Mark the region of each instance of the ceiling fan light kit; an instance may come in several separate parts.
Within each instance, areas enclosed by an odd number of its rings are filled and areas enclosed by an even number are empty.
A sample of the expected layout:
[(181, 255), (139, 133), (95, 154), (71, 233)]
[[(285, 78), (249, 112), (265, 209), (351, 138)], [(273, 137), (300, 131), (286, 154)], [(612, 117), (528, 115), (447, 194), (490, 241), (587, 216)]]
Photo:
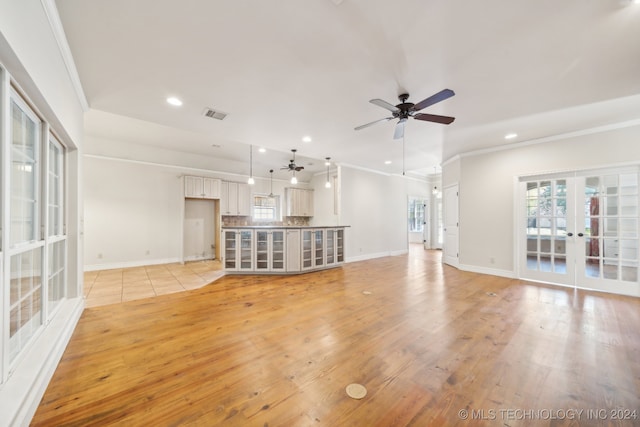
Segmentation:
[(325, 188), (329, 189), (330, 187), (331, 189), (330, 176), (330, 157), (326, 157), (325, 159), (326, 171), (326, 177)]
[(433, 114), (419, 113), (419, 111), (430, 106), (447, 99), (455, 95), (454, 91), (450, 89), (445, 89), (415, 104), (407, 101), (410, 94), (404, 93), (399, 95), (400, 104), (394, 105), (380, 99), (373, 99), (368, 102), (388, 110), (392, 113), (392, 116), (384, 118), (356, 127), (355, 130), (360, 130), (383, 121), (398, 119), (394, 133), (394, 139), (403, 139), (405, 124), (409, 117), (423, 121), (428, 121), (447, 125), (452, 123), (455, 119), (454, 117), (437, 115)]
[(286, 170), (292, 172), (291, 184), (297, 184), (297, 179), (295, 173), (304, 169), (304, 168), (305, 167), (296, 165), (295, 160), (295, 155), (297, 151), (297, 149), (291, 149), (293, 156), (288, 165), (281, 167), (281, 170)]

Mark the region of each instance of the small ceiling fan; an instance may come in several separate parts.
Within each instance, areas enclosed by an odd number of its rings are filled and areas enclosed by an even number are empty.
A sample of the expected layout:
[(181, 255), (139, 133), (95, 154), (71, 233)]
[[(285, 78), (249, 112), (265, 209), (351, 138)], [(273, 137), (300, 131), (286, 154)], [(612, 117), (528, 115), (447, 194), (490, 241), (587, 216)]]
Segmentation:
[(299, 171), (305, 169), (303, 168), (305, 167), (296, 165), (295, 160), (295, 154), (297, 151), (296, 149), (292, 149), (293, 157), (294, 158), (290, 160), (289, 164), (280, 168), (282, 170), (295, 171)]
[(369, 102), (391, 111), (392, 116), (381, 119), (356, 127), (355, 130), (359, 130), (383, 121), (388, 121), (398, 117), (398, 120), (394, 133), (394, 139), (401, 139), (404, 135), (404, 126), (409, 117), (419, 120), (433, 122), (447, 125), (453, 122), (456, 118), (452, 117), (431, 114), (419, 113), (419, 111), (427, 107), (447, 99), (455, 95), (454, 91), (449, 89), (445, 89), (415, 104), (407, 101), (409, 94), (405, 93), (399, 95), (398, 97), (401, 103), (395, 106), (381, 99), (372, 99)]

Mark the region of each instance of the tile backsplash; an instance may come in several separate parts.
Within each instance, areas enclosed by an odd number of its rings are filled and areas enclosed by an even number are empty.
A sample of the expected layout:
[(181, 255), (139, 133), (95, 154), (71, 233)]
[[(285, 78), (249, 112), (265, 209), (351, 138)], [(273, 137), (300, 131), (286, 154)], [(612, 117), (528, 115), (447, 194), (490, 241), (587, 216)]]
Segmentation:
[(249, 216), (222, 216), (222, 226), (232, 227), (239, 226), (309, 226), (310, 217), (283, 217), (283, 221), (255, 221)]

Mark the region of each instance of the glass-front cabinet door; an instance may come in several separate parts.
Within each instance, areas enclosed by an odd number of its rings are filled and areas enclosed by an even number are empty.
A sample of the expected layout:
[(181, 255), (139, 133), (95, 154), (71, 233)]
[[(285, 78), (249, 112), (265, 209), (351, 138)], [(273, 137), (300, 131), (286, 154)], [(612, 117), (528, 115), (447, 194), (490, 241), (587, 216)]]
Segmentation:
[(270, 232), (266, 230), (256, 230), (255, 235), (255, 269), (258, 271), (265, 271), (269, 270), (270, 266), (269, 253), (269, 236)]
[(302, 270), (313, 268), (313, 242), (314, 234), (312, 230), (304, 229), (302, 232)]
[(271, 233), (271, 238), (270, 253), (271, 257), (270, 268), (271, 271), (285, 271), (285, 230), (273, 230)]
[(329, 265), (335, 264), (336, 260), (335, 255), (335, 229), (326, 229), (326, 264)]
[(232, 271), (237, 269), (237, 236), (238, 230), (224, 230), (223, 234), (224, 250), (224, 266), (226, 270), (232, 270)]
[(253, 270), (253, 230), (239, 230), (239, 261), (238, 270)]
[(337, 229), (336, 232), (336, 259), (338, 263), (343, 263), (344, 261), (344, 229)]
[(315, 230), (313, 234), (314, 234), (314, 267), (321, 267), (325, 265), (324, 254), (325, 249), (324, 240), (324, 230)]

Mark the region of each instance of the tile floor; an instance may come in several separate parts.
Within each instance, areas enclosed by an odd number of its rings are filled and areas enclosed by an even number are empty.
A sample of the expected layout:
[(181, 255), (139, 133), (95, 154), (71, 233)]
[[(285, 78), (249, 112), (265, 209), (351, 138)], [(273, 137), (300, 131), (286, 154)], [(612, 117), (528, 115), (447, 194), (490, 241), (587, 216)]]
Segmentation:
[(85, 307), (93, 307), (118, 303), (198, 288), (210, 283), (224, 275), (221, 263), (216, 260), (208, 260), (181, 264), (177, 263), (108, 270), (84, 272), (84, 283)]

